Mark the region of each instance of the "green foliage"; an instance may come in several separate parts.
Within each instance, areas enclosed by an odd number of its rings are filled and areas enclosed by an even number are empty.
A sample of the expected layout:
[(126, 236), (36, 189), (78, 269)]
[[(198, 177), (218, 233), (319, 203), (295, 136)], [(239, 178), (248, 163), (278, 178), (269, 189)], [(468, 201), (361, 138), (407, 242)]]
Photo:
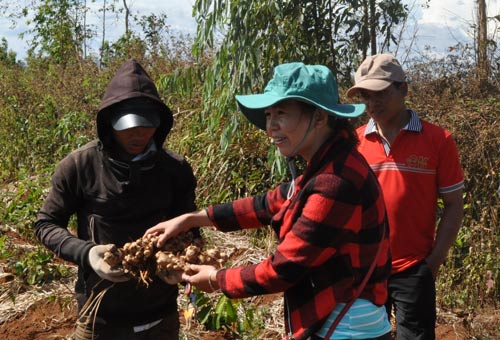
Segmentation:
[[(95, 137), (94, 116), (105, 88), (117, 68), (126, 57), (136, 57), (156, 80), (161, 95), (174, 112), (175, 123), (166, 146), (186, 157), (193, 167), (198, 180), (197, 205), (201, 207), (263, 192), (288, 178), (285, 162), (275, 147), (270, 146), (264, 132), (257, 130), (243, 119), (236, 106), (234, 94), (260, 91), (271, 75), (273, 66), (279, 63), (298, 60), (310, 63), (326, 63), (339, 74), (339, 83), (345, 88), (367, 42), (360, 22), (364, 23), (366, 1), (222, 1), (197, 0), (194, 8), (199, 25), (194, 47), (195, 55), (191, 54), (192, 41), (190, 37), (172, 35), (166, 26), (165, 15), (154, 15), (139, 19), (145, 36), (132, 32), (114, 42), (104, 42), (103, 63), (98, 67), (93, 61), (81, 58), (81, 31), (77, 20), (86, 10), (78, 10), (74, 1), (43, 1), (34, 10), (48, 15), (36, 17), (37, 49), (24, 68), (12, 63), (6, 43), (0, 46), (0, 148), (3, 154), (0, 169), (0, 218), (3, 224), (14, 226), (29, 242), (35, 242), (31, 227), (49, 185), (49, 178), (57, 162), (68, 153)], [(474, 66), (474, 51), (469, 47), (459, 46), (442, 60), (428, 59), (407, 61), (410, 78), (409, 104), (426, 118), (449, 129), (457, 141), (466, 178), (465, 219), (449, 258), (438, 278), (438, 302), (441, 309), (462, 310), (472, 314), (485, 308), (498, 306), (500, 299), (500, 260), (497, 255), (500, 242), (499, 225), (500, 199), (496, 193), (500, 179), (498, 117), (500, 110), (498, 72), (493, 70), (490, 89), (480, 89)], [(267, 315), (249, 303), (221, 298), (214, 302), (200, 292), (200, 315), (210, 329), (225, 329), (243, 338), (254, 339), (261, 337)], [(27, 251), (16, 250), (5, 236), (0, 236), (0, 257), (28, 283), (39, 283), (66, 275), (52, 256), (40, 248)], [(377, 1), (376, 15), (379, 43), (385, 47), (395, 39), (394, 27), (405, 15), (399, 1)], [(262, 247), (274, 242), (271, 230), (263, 229), (246, 233), (253, 247)], [(485, 285), (488, 272), (496, 283), (492, 289)], [(55, 18), (61, 17), (61, 27), (55, 27)], [(63, 39), (59, 33), (73, 30)], [(49, 3), (63, 8), (48, 8)]]
[(0, 206), (2, 213), (0, 217), (4, 223), (17, 226), (17, 230), (22, 237), (32, 242), (36, 242), (33, 232), (32, 226), (36, 218), (37, 213), (45, 196), (48, 179), (44, 177), (32, 177), (22, 181), (17, 182), (15, 187), (10, 185), (9, 190), (2, 190), (0, 193)]
[(145, 56), (146, 50), (146, 45), (143, 40), (133, 33), (129, 33), (122, 36), (115, 42), (111, 44), (109, 42), (105, 42), (101, 48), (101, 57), (102, 55), (101, 64), (103, 66), (109, 66), (113, 60), (124, 60), (133, 57), (137, 59), (141, 59)]
[(6, 242), (7, 236), (8, 235), (3, 235), (1, 236), (0, 237), (0, 261), (4, 261), (12, 257), (13, 253), (8, 247), (7, 240)]
[(69, 112), (63, 115), (57, 122), (56, 126), (52, 133), (54, 137), (63, 142), (58, 142), (58, 146), (56, 148), (56, 153), (59, 155), (66, 155), (71, 151), (84, 145), (90, 141), (91, 137), (81, 132), (87, 132), (91, 126), (88, 115), (80, 112)]
[(255, 339), (265, 328), (263, 321), (263, 315), (257, 311), (256, 306), (250, 303), (245, 303), (241, 300), (233, 300), (228, 298), (224, 295), (218, 295), (214, 301), (213, 296), (207, 295), (200, 291), (196, 291), (197, 318), (200, 323), (204, 325), (207, 330), (223, 330), (241, 339)]
[(383, 42), (380, 51), (384, 51), (393, 43), (397, 43), (398, 36), (394, 32), (396, 27), (406, 19), (408, 14), (408, 9), (407, 5), (403, 5), (401, 1), (393, 0), (386, 0), (378, 2), (378, 10), (375, 14), (375, 21), (379, 23), (376, 29), (383, 38)]
[[(210, 204), (224, 202), (241, 197), (261, 193), (287, 178), (286, 170), (283, 159), (274, 147), (270, 149), (269, 143), (264, 133), (253, 128), (246, 122), (240, 125), (242, 130), (231, 130), (233, 143), (223, 143), (229, 140), (223, 137), (219, 131), (225, 124), (225, 120), (219, 120), (215, 114), (199, 110), (190, 107), (203, 104), (199, 102), (203, 84), (203, 65), (195, 64), (189, 64), (172, 74), (162, 76), (157, 83), (159, 91), (165, 94), (169, 106), (173, 108), (181, 105), (186, 109), (176, 115), (174, 127), (169, 138), (169, 145), (175, 145), (175, 150), (187, 156), (194, 169), (198, 182), (198, 204), (202, 207)], [(240, 112), (232, 112), (230, 119), (236, 120)], [(185, 98), (184, 102), (178, 102), (179, 98)]]
[(36, 284), (41, 284), (60, 279), (70, 273), (67, 267), (61, 264), (54, 263), (53, 258), (53, 254), (44, 247), (39, 245), (36, 250), (30, 251), (17, 256), (18, 260), (12, 264), (13, 273), (21, 280), (27, 284), (31, 285)]
[(167, 46), (163, 44), (163, 37), (168, 35), (167, 15), (163, 13), (158, 14), (158, 15), (154, 13), (146, 16), (141, 16), (141, 18), (137, 20), (138, 24), (141, 26), (143, 31), (145, 35), (144, 39), (146, 44), (148, 47), (148, 52), (151, 56), (156, 57), (161, 55), (165, 55), (165, 49)]
[(203, 294), (197, 298), (197, 306), (199, 306), (199, 311), (198, 313), (199, 321), (203, 324), (210, 330), (220, 330), (222, 327), (230, 330), (235, 328), (235, 325), (238, 320), (236, 309), (233, 302), (224, 295), (221, 296), (217, 302), (215, 308), (210, 304), (210, 300)]
[(6, 234), (0, 237), (0, 260), (3, 264), (4, 270), (11, 272), (20, 280), (24, 283), (30, 285), (47, 283), (54, 280), (58, 280), (68, 275), (69, 271), (65, 265), (55, 263), (53, 254), (44, 247), (39, 245), (34, 250), (30, 250), (23, 248), (8, 241)]
[[(204, 75), (203, 102), (205, 112), (210, 112), (211, 119), (218, 121), (213, 125), (222, 127), (221, 144), (224, 149), (230, 143), (239, 124), (240, 117), (232, 114), (236, 110), (234, 93), (250, 93), (262, 88), (272, 74), (273, 67), (283, 62), (300, 61), (313, 64), (325, 64), (330, 67), (338, 77), (349, 81), (359, 52), (368, 42), (361, 38), (365, 21), (359, 19), (368, 14), (362, 11), (361, 1), (354, 0), (334, 1), (305, 1), (291, 0), (287, 1), (261, 0), (257, 1), (241, 0), (230, 1), (224, 0), (197, 0), (193, 8), (198, 25), (197, 35), (193, 51), (199, 57), (204, 56), (207, 50), (216, 49), (216, 56), (212, 65), (208, 67)], [(373, 14), (375, 19), (367, 22), (379, 33), (384, 34), (387, 44), (395, 39), (392, 29), (407, 13), (400, 0), (378, 1), (379, 11)]]
[(0, 181), (10, 181), (18, 179), (20, 174), (28, 176), (52, 169), (55, 163), (66, 155), (68, 151), (76, 148), (93, 138), (93, 119), (90, 118), (99, 100), (97, 94), (101, 88), (99, 78), (95, 78), (95, 65), (82, 70), (78, 67), (62, 67), (41, 62), (30, 64), (28, 68), (8, 67), (0, 64), (0, 118), (2, 122), (0, 129), (0, 147), (3, 151), (2, 166), (0, 170)]
[(8, 49), (8, 45), (7, 41), (5, 37), (2, 37), (0, 47), (0, 63), (3, 63), (10, 66), (14, 66), (16, 63), (16, 53), (11, 50)]
[(74, 60), (81, 55), (82, 43), (89, 33), (83, 25), (86, 8), (82, 8), (82, 2), (75, 0), (45, 0), (40, 3), (38, 7), (25, 9), (25, 16), (34, 9), (33, 18), (28, 20), (27, 25), (34, 24), (34, 27), (30, 31), (34, 36), (30, 43), (30, 50), (27, 52), (31, 55), (48, 56), (58, 64), (65, 64)]
[[(90, 126), (87, 115), (76, 112), (65, 114), (59, 119), (57, 119), (59, 107), (51, 96), (46, 95), (40, 99), (44, 100), (38, 108), (38, 116), (29, 111), (16, 113), (15, 108), (18, 104), (18, 97), (7, 98), (14, 110), (5, 109), (0, 112), (0, 116), (5, 117), (4, 124), (0, 129), (5, 133), (0, 136), (0, 146), (5, 150), (4, 157), (5, 164), (2, 169), (2, 178), (13, 178), (15, 172), (25, 169), (28, 173), (37, 171), (41, 167), (52, 166), (56, 158), (60, 158), (75, 147), (80, 146), (89, 140), (88, 136), (80, 135), (81, 131), (87, 131)], [(83, 130), (74, 130), (78, 128)]]
[[(409, 104), (427, 119), (440, 125), (451, 131), (458, 146), (465, 177), (464, 212), (464, 220), (454, 245), (437, 281), (438, 295), (438, 302), (442, 309), (460, 310), (471, 314), (476, 310), (497, 304), (500, 299), (500, 257), (493, 255), (498, 253), (500, 242), (499, 224), (500, 218), (500, 198), (496, 192), (499, 185), (498, 169), (500, 169), (500, 136), (497, 130), (498, 112), (500, 112), (500, 100), (498, 100), (498, 81), (490, 92), (481, 89), (475, 68), (469, 63), (472, 51), (467, 47), (457, 46), (455, 53), (440, 59), (412, 61), (413, 66), (410, 71), (410, 86)], [(486, 284), (489, 271), (495, 284), (491, 289)]]

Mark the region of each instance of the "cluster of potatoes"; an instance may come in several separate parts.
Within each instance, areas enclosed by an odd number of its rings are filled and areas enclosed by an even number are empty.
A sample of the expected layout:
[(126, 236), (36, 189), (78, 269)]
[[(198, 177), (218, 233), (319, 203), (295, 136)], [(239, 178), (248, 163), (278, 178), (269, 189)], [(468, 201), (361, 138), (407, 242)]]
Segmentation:
[(105, 253), (104, 260), (113, 268), (123, 267), (124, 272), (130, 275), (143, 284), (148, 285), (152, 280), (152, 276), (156, 274), (161, 277), (165, 277), (174, 274), (178, 275), (183, 272), (189, 272), (189, 264), (205, 264), (220, 267), (227, 261), (228, 256), (224, 253), (215, 248), (203, 250), (203, 242), (201, 238), (195, 238), (192, 232), (188, 232), (168, 240), (166, 244), (160, 249), (156, 247), (158, 236), (152, 235), (146, 235), (132, 242), (127, 243), (121, 248), (115, 248)]

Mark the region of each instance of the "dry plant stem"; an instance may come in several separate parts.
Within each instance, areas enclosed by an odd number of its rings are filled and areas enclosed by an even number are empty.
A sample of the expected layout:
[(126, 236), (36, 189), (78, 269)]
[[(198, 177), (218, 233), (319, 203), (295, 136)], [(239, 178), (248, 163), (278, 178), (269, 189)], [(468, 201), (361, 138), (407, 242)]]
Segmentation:
[[(102, 300), (107, 291), (114, 286), (114, 282), (113, 284), (107, 287), (94, 296), (94, 290), (90, 295), (78, 316), (77, 323), (84, 324), (85, 333), (88, 325), (92, 322), (92, 339), (94, 339), (94, 329), (98, 311)], [(95, 285), (97, 286), (104, 280), (101, 280)], [(81, 329), (77, 327), (77, 330)]]

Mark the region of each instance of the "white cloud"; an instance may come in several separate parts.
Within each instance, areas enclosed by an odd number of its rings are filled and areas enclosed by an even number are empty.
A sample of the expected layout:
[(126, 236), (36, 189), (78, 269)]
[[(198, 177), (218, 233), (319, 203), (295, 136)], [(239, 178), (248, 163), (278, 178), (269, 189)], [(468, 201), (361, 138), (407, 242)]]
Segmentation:
[(27, 42), (20, 39), (19, 34), (23, 33), (27, 29), (20, 27), (12, 27), (10, 20), (4, 18), (0, 18), (0, 39), (4, 37), (7, 41), (9, 49), (15, 51), (18, 55), (18, 59), (21, 51), (26, 51), (28, 48)]
[(462, 27), (464, 22), (469, 21), (473, 15), (473, 1), (469, 1), (466, 3), (462, 1), (444, 0), (438, 1), (430, 1), (428, 8), (422, 9), (422, 15), (419, 21), (422, 24), (433, 24), (439, 26), (458, 27)]
[(195, 0), (176, 0), (174, 1), (161, 1), (157, 2), (147, 1), (137, 1), (132, 5), (134, 9), (140, 13), (158, 13), (162, 12), (166, 14), (168, 23), (174, 30), (190, 33), (194, 33), (196, 29), (194, 17), (192, 19), (192, 8)]
[[(445, 0), (432, 0), (428, 2), (428, 7), (422, 7), (426, 0), (407, 0), (404, 2), (411, 3), (416, 2), (414, 9), (413, 15), (417, 20), (417, 25), (431, 25), (438, 29), (454, 29), (465, 32), (469, 32), (471, 27), (476, 23), (476, 1), (470, 0), (465, 1)], [(500, 1), (494, 0), (486, 0), (487, 10), (487, 15), (490, 17), (500, 14)], [(489, 28), (491, 32), (495, 27), (495, 20), (489, 20), (490, 26)]]
[[(407, 47), (413, 40), (412, 51), (419, 53), (423, 52), (425, 47), (430, 47), (434, 54), (443, 54), (448, 52), (449, 47), (456, 45), (458, 43), (466, 43), (471, 44), (474, 40), (474, 33), (473, 28), (476, 23), (476, 1), (470, 0), (463, 1), (449, 0), (433, 0), (429, 1), (421, 0), (403, 0), (411, 9), (408, 25), (404, 40)], [(487, 8), (488, 16), (491, 17), (500, 14), (499, 0), (487, 0)], [(498, 36), (497, 29), (496, 20), (489, 20), (489, 33), (494, 37)]]
[[(410, 17), (399, 50), (400, 52), (412, 43), (412, 49), (422, 51), (425, 46), (429, 46), (439, 53), (444, 53), (448, 47), (452, 46), (459, 42), (472, 42), (472, 31), (471, 27), (475, 21), (475, 0), (403, 0), (411, 9)], [(171, 0), (165, 1), (131, 0), (128, 7), (135, 13), (142, 15), (166, 13), (167, 17), (167, 23), (173, 30), (193, 34), (197, 31), (195, 21), (192, 17), (192, 8), (195, 0)], [(11, 24), (6, 18), (0, 18), (0, 37), (6, 37), (10, 49), (14, 50), (20, 58), (24, 58), (27, 48), (27, 43), (19, 39), (18, 34), (27, 30), (23, 23), (19, 21), (20, 26), (13, 30), (9, 28)], [(106, 20), (107, 39), (113, 41), (124, 33), (123, 15), (117, 19), (110, 17)], [(98, 8), (103, 5), (101, 1), (89, 3), (93, 14), (89, 15), (88, 21), (94, 24), (98, 34), (101, 34), (102, 22)], [(488, 16), (492, 17), (500, 14), (500, 0), (487, 0)], [(497, 36), (497, 20), (490, 20), (489, 30)], [(429, 6), (423, 6), (426, 2)], [(96, 41), (100, 40), (99, 36)]]
[[(469, 20), (471, 20), (472, 16), (465, 18), (461, 17), (456, 13), (465, 13), (468, 11), (467, 6), (461, 5), (464, 2), (442, 1), (430, 1), (429, 6), (424, 8), (417, 4), (414, 8), (409, 20), (409, 28), (405, 37), (406, 40), (414, 40), (412, 50), (418, 53), (422, 53), (425, 48), (429, 47), (437, 53), (446, 53), (449, 47), (455, 45), (459, 42), (467, 42), (470, 38), (467, 33)], [(454, 6), (449, 5), (454, 2)]]

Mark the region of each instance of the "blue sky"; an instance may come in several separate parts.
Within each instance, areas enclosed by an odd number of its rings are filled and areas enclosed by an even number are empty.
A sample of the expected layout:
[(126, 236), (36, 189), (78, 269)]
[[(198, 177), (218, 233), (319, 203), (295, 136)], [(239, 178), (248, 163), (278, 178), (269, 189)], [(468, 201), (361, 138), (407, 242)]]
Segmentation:
[[(475, 0), (403, 0), (411, 9), (410, 17), (408, 21), (403, 38), (396, 54), (408, 53), (410, 46), (413, 53), (423, 52), (425, 46), (431, 47), (432, 52), (439, 55), (445, 53), (449, 47), (454, 45), (458, 42), (465, 43), (473, 41), (471, 27), (475, 21)], [(193, 0), (167, 0), (161, 1), (139, 0), (131, 0), (128, 4), (132, 11), (144, 15), (162, 12), (167, 14), (167, 22), (173, 30), (195, 34), (195, 22), (191, 16)], [(14, 50), (20, 58), (24, 58), (28, 44), (17, 36), (27, 28), (21, 23), (12, 30), (9, 20), (0, 17), (0, 37), (6, 37), (10, 49)], [(112, 36), (120, 36), (124, 31), (123, 23), (118, 23), (112, 19), (107, 19), (108, 38), (113, 40)], [(500, 0), (487, 0), (488, 16), (492, 17), (500, 14)], [(490, 31), (498, 41), (498, 21), (490, 20)], [(99, 18), (95, 15), (89, 21), (101, 22)], [(100, 7), (102, 2), (98, 1), (89, 5)], [(427, 8), (423, 5), (428, 3)]]

